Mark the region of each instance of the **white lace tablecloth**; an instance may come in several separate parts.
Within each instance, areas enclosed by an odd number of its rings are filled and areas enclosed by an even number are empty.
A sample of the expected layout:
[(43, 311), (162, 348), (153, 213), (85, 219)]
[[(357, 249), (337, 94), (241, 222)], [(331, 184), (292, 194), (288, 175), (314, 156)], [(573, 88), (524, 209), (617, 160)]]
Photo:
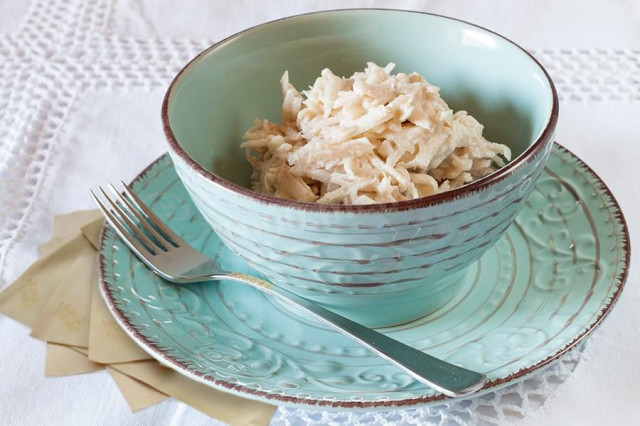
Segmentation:
[[(640, 5), (637, 0), (572, 2), (566, 1), (315, 1), (99, 0), (0, 0), (0, 288), (5, 286), (36, 259), (36, 246), (49, 238), (54, 214), (93, 207), (87, 189), (118, 179), (129, 180), (166, 149), (159, 118), (160, 103), (169, 80), (184, 63), (213, 42), (252, 25), (285, 16), (316, 10), (352, 7), (400, 8), (432, 12), (467, 20), (497, 31), (529, 49), (548, 69), (558, 88), (562, 106), (556, 139), (588, 163), (610, 187), (618, 199), (629, 222), (632, 243), (640, 241)], [(526, 381), (488, 395), (464, 401), (415, 410), (365, 414), (313, 412), (279, 409), (272, 420), (273, 424), (336, 423), (411, 424), (628, 425), (640, 422), (640, 278), (633, 264), (621, 301), (584, 347), (567, 354), (558, 364)], [(27, 328), (8, 318), (0, 316), (0, 423), (17, 425), (56, 424), (216, 424), (214, 420), (172, 399), (133, 415), (106, 373), (59, 378), (43, 377), (44, 344), (29, 337)], [(639, 261), (632, 252), (632, 263)]]

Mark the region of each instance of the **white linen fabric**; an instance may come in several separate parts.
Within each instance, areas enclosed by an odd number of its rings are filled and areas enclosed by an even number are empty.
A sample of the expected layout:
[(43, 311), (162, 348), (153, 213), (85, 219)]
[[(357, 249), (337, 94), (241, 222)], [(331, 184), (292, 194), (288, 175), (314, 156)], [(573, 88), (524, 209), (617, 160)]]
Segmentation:
[[(36, 246), (49, 238), (54, 214), (93, 207), (87, 189), (120, 179), (129, 180), (166, 150), (159, 117), (161, 98), (173, 75), (194, 55), (212, 43), (245, 28), (277, 18), (317, 10), (358, 7), (400, 8), (443, 14), (476, 23), (504, 35), (529, 49), (547, 67), (559, 90), (561, 104), (557, 140), (589, 164), (609, 186), (620, 203), (628, 221), (632, 243), (640, 240), (640, 177), (637, 173), (640, 156), (640, 3), (633, 0), (568, 2), (549, 1), (373, 1), (357, 0), (302, 2), (291, 1), (121, 0), (0, 0), (0, 290), (18, 276), (36, 257)], [(307, 411), (279, 408), (272, 420), (272, 424), (343, 423), (464, 425), (468, 424), (575, 425), (598, 424), (636, 424), (640, 415), (640, 312), (640, 283), (634, 264), (619, 304), (586, 344), (564, 356), (559, 362), (525, 381), (484, 396), (413, 410), (368, 413)], [(2, 424), (143, 424), (213, 424), (220, 423), (172, 399), (133, 415), (106, 373), (60, 378), (43, 378), (44, 344), (28, 337), (28, 329), (8, 318), (0, 316), (0, 417)]]

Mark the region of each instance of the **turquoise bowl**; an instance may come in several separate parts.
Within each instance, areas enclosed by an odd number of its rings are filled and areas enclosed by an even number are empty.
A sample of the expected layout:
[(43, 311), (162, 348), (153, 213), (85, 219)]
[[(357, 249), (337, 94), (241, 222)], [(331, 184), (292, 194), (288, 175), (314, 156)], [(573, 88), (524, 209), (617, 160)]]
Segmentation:
[[(403, 323), (431, 313), (452, 298), (465, 278), (466, 269), (500, 238), (523, 206), (550, 154), (558, 113), (558, 101), (554, 85), (544, 68), (525, 50), (500, 35), (468, 23), (446, 17), (406, 11), (365, 9), (321, 12), (287, 18), (254, 27), (211, 46), (185, 66), (170, 85), (163, 102), (162, 119), (175, 169), (199, 211), (227, 246), (274, 283), (373, 328)], [(262, 195), (249, 190), (251, 169), (239, 144), (256, 117), (279, 121), (281, 101), (280, 76), (287, 69), (293, 84), (300, 89), (311, 85), (322, 69), (328, 67), (338, 75), (349, 75), (364, 68), (369, 60), (384, 65), (394, 61), (397, 72), (418, 72), (441, 89), (442, 98), (455, 110), (464, 109), (485, 125), (485, 138), (509, 145), (515, 158), (499, 171), (460, 188), (434, 196), (400, 202), (361, 206), (308, 204)]]

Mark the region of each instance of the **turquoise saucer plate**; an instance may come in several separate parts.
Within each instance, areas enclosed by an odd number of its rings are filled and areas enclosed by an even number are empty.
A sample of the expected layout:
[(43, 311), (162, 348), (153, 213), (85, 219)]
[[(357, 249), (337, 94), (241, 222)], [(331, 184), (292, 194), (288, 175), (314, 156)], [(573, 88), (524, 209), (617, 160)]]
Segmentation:
[[(545, 170), (519, 216), (503, 237), (467, 270), (462, 289), (446, 306), (421, 319), (403, 325), (381, 329), (386, 334), (447, 361), (487, 374), (490, 380), (481, 393), (518, 381), (546, 366), (583, 340), (606, 317), (621, 293), (629, 266), (630, 250), (627, 228), (618, 204), (603, 182), (579, 159), (557, 144)], [(101, 292), (120, 325), (143, 349), (167, 366), (195, 380), (224, 391), (278, 405), (330, 409), (389, 409), (430, 404), (445, 398), (337, 332), (251, 288), (228, 281), (176, 286), (165, 282), (138, 261), (108, 227), (104, 228), (100, 255)], [(133, 190), (183, 238), (219, 262), (225, 270), (256, 274), (253, 268), (227, 249), (198, 213), (177, 176), (166, 154), (147, 168), (132, 184)]]

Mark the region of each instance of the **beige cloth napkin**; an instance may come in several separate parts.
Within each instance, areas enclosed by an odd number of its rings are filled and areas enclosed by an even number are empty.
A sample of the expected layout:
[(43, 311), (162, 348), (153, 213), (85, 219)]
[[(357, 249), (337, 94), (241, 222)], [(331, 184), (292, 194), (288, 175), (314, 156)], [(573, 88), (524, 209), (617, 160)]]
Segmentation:
[[(91, 317), (89, 331), (89, 359), (106, 364), (153, 359), (146, 352), (133, 342), (115, 321), (101, 295), (98, 286), (94, 285), (91, 301)], [(94, 221), (81, 228), (82, 233), (95, 249), (98, 250), (100, 232), (103, 225), (103, 221)]]
[[(47, 347), (45, 367), (45, 375), (49, 377), (88, 373), (106, 368), (103, 363), (95, 362), (88, 358), (91, 339), (89, 333), (89, 349), (62, 345), (48, 342)], [(92, 227), (96, 242), (103, 224), (102, 216), (97, 210), (75, 212), (65, 215), (55, 216), (54, 221), (54, 228), (52, 239), (39, 247), (40, 254), (46, 255), (61, 247), (64, 243), (78, 233), (78, 226), (87, 223)], [(158, 403), (169, 397), (152, 388), (113, 370), (107, 369), (121, 393), (133, 412)], [(90, 324), (94, 319), (94, 305), (93, 298), (97, 293), (97, 287), (93, 285)]]
[[(161, 366), (155, 361), (144, 361), (131, 363), (113, 364), (113, 368), (132, 377), (136, 377), (153, 387), (166, 393), (198, 410), (208, 414), (215, 413), (214, 417), (233, 424), (244, 425), (262, 425), (268, 423), (276, 407), (243, 399), (228, 393), (213, 391), (210, 387), (191, 380), (171, 369)], [(239, 400), (245, 401), (241, 405)]]
[(129, 376), (118, 371), (111, 367), (107, 367), (107, 370), (130, 407), (133, 412), (152, 406), (169, 398), (165, 393), (160, 392), (145, 384)]
[(164, 367), (154, 360), (124, 333), (114, 320), (101, 296), (97, 283), (97, 248), (103, 221), (98, 211), (92, 210), (55, 216), (52, 239), (38, 248), (43, 255), (0, 295), (0, 312), (32, 327), (31, 335), (47, 342), (45, 376), (55, 376), (88, 373), (106, 368), (133, 412), (162, 401), (171, 396), (211, 416), (230, 424), (249, 425), (263, 425), (268, 423), (276, 407), (219, 391), (191, 380), (170, 369)]
[(71, 265), (61, 277), (59, 283), (35, 321), (32, 326), (31, 336), (49, 342), (82, 347), (87, 348), (89, 341), (89, 320), (91, 312), (91, 295), (97, 274), (96, 267), (96, 252), (89, 242), (83, 237), (79, 235), (80, 241), (78, 251)]
[(76, 257), (85, 242), (82, 236), (78, 235), (71, 238), (55, 251), (48, 254), (39, 259), (32, 265), (11, 285), (0, 294), (0, 312), (28, 326), (33, 326), (42, 310), (49, 300), (61, 279), (67, 272), (70, 266), (69, 261)]
[(101, 364), (90, 361), (86, 356), (69, 346), (52, 343), (47, 343), (47, 348), (45, 368), (45, 376), (50, 377), (87, 373), (95, 371), (101, 370), (105, 367)]

